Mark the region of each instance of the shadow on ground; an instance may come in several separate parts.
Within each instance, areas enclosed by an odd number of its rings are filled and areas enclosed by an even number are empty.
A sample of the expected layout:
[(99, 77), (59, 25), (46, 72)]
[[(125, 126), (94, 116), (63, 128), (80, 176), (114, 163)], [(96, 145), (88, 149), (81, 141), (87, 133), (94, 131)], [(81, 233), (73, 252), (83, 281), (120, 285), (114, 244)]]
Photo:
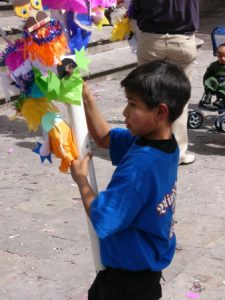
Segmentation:
[(0, 118), (0, 125), (1, 123), (0, 130), (0, 134), (17, 139), (21, 139), (31, 137), (41, 136), (41, 131), (33, 132), (29, 131), (25, 121), (21, 119), (10, 120), (7, 115), (1, 115)]
[[(217, 116), (217, 112), (210, 112), (204, 111), (204, 120), (202, 126), (198, 129), (193, 130), (189, 130), (189, 150), (195, 153), (203, 155), (216, 155), (225, 156), (225, 133), (217, 131), (214, 125), (215, 120)], [(28, 129), (25, 121), (21, 119), (10, 120), (5, 114), (0, 117), (0, 134), (5, 135), (5, 137), (11, 137), (17, 140), (25, 139), (35, 137), (41, 137), (42, 135), (40, 130), (36, 132), (30, 132)], [(92, 147), (94, 155), (95, 156), (105, 160), (110, 160), (108, 151), (103, 149), (98, 148), (92, 141)], [(20, 141), (15, 143), (18, 146), (24, 148), (32, 149), (36, 146), (36, 142), (24, 141)], [(190, 105), (190, 109), (197, 109), (197, 105)], [(115, 122), (111, 119), (110, 123), (119, 123), (118, 119)]]
[(15, 143), (18, 147), (25, 148), (33, 150), (37, 145), (35, 142), (17, 142), (19, 143)]

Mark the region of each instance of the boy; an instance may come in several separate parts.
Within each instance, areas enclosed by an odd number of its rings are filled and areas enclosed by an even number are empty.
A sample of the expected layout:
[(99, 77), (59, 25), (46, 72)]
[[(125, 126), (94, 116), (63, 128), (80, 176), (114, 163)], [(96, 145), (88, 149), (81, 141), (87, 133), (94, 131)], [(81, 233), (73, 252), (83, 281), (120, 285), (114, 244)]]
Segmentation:
[(100, 240), (101, 260), (106, 269), (99, 272), (89, 291), (89, 300), (158, 300), (161, 296), (161, 288), (160, 281), (162, 269), (168, 266), (171, 261), (175, 251), (176, 240), (173, 230), (173, 215), (175, 207), (175, 202), (178, 160), (179, 160), (179, 150), (171, 129), (173, 123), (180, 115), (190, 96), (190, 83), (182, 69), (170, 61), (159, 60), (148, 64), (137, 67), (120, 83), (124, 87), (127, 99), (127, 104), (123, 113), (127, 129), (111, 129), (100, 113), (96, 105), (92, 94), (85, 83), (83, 93), (83, 98), (89, 131), (97, 145), (103, 148), (109, 148), (112, 162), (117, 167), (106, 190), (96, 195), (91, 188), (87, 179), (89, 156), (80, 161), (73, 161), (71, 168), (73, 179), (77, 182), (86, 211)]
[(217, 56), (218, 60), (210, 64), (205, 73), (203, 77), (203, 81), (204, 89), (205, 91), (201, 100), (200, 100), (199, 104), (200, 108), (201, 106), (207, 108), (211, 103), (211, 99), (213, 94), (216, 94), (216, 98), (218, 98), (212, 104), (218, 108), (225, 108), (225, 44), (222, 44), (218, 46), (217, 51)]

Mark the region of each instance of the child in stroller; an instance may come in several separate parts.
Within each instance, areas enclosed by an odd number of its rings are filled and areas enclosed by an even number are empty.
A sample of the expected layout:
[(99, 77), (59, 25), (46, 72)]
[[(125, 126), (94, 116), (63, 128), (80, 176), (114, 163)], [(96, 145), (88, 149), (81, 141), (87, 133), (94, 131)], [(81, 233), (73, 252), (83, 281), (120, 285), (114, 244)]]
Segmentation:
[[(224, 109), (225, 107), (225, 43), (223, 43), (218, 46), (216, 50), (216, 55), (218, 59), (210, 64), (205, 73), (203, 77), (204, 93), (199, 103), (199, 107), (209, 108), (210, 110), (210, 107), (217, 109)], [(212, 107), (211, 104), (212, 95), (216, 95), (216, 100), (212, 103)]]
[[(225, 26), (218, 26), (212, 31), (211, 36), (212, 43), (213, 49), (213, 55), (217, 56), (217, 60), (209, 65), (203, 77), (204, 93), (199, 103), (199, 107), (208, 110), (218, 111), (218, 115), (215, 120), (214, 124), (217, 130), (225, 133)], [(188, 124), (187, 124), (190, 129), (197, 129), (202, 125), (203, 121), (203, 114), (198, 110), (189, 110), (188, 113)], [(212, 96), (216, 95), (216, 100), (211, 104), (212, 100)]]

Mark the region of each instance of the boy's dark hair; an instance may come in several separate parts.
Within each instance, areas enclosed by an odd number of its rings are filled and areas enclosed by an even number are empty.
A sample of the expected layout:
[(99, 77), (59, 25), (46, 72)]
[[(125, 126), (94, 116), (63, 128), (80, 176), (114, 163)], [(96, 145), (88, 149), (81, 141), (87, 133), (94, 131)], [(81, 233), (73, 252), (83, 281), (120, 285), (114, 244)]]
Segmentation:
[(164, 103), (168, 106), (169, 112), (169, 116), (168, 121), (172, 123), (180, 116), (186, 103), (187, 103), (190, 97), (191, 91), (191, 87), (190, 82), (181, 68), (174, 63), (170, 61), (166, 60), (157, 60), (150, 63), (145, 64), (138, 67), (129, 73), (126, 78), (121, 81), (121, 86), (125, 88), (125, 91), (135, 94), (140, 97), (143, 102), (151, 109), (158, 106), (160, 103)]

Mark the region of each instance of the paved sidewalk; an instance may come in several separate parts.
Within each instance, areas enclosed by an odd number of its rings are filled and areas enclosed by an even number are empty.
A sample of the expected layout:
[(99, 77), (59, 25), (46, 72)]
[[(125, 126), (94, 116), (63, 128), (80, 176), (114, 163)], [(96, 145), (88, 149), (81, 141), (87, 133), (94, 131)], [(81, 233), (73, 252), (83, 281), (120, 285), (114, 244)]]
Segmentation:
[[(11, 121), (7, 118), (14, 114), (10, 103), (0, 107), (0, 196), (0, 217), (1, 221), (0, 232), (0, 300), (85, 300), (87, 290), (95, 275), (85, 216), (77, 187), (73, 183), (69, 174), (58, 173), (59, 160), (54, 157), (52, 166), (46, 162), (42, 166), (37, 155), (32, 153), (35, 143), (41, 140), (41, 132), (29, 133), (24, 121), (20, 119)], [(202, 289), (199, 300), (225, 300), (225, 187), (225, 134), (217, 132), (213, 125), (217, 113), (205, 112), (204, 124), (199, 130), (189, 130), (190, 150), (198, 157), (193, 165), (179, 167), (179, 178), (175, 228), (178, 244), (174, 262), (164, 271), (163, 296), (162, 300), (184, 300), (191, 299), (186, 296), (194, 281), (198, 279)], [(192, 83), (193, 89), (190, 107), (195, 109), (203, 92), (202, 83), (202, 76), (209, 63), (215, 59), (212, 54), (209, 34), (212, 28), (225, 22), (225, 7), (217, 10), (213, 16), (202, 18), (202, 28), (198, 37), (206, 41), (198, 52), (198, 58), (195, 64)], [(125, 104), (123, 92), (119, 87), (122, 74), (108, 77), (102, 83), (91, 83), (101, 110), (112, 126), (123, 126), (122, 110)], [(104, 189), (113, 171), (107, 152), (96, 148), (94, 154), (94, 161), (99, 190)], [(67, 118), (65, 106), (59, 105), (63, 115)]]

